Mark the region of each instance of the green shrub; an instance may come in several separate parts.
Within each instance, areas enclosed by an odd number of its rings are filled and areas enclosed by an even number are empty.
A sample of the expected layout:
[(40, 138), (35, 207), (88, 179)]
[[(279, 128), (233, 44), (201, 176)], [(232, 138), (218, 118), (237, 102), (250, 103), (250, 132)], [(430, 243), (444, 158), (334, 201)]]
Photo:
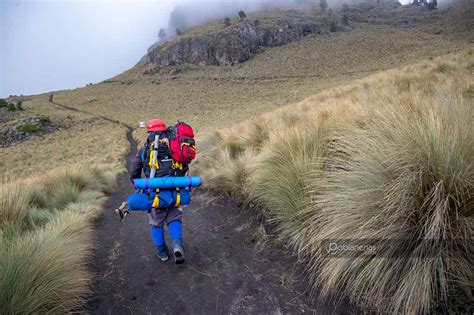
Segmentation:
[(239, 10), (238, 15), (240, 19), (240, 21), (241, 21), (245, 20), (246, 16), (246, 13), (244, 11), (240, 11)]
[(23, 111), (23, 108), (21, 100), (20, 102), (19, 100), (16, 104), (16, 110), (21, 111)]
[(37, 125), (29, 123), (26, 123), (22, 125), (17, 127), (17, 130), (23, 133), (36, 133), (40, 132), (44, 130), (43, 128)]
[(8, 106), (8, 102), (4, 99), (0, 99), (0, 108), (3, 108)]
[(7, 110), (10, 111), (16, 111), (16, 109), (15, 104), (11, 103), (10, 102), (7, 106)]
[(224, 22), (224, 24), (226, 27), (231, 25), (231, 21), (229, 17), (225, 17)]
[(39, 115), (35, 117), (41, 122), (39, 123), (46, 124), (51, 122), (51, 121), (49, 117), (45, 115)]

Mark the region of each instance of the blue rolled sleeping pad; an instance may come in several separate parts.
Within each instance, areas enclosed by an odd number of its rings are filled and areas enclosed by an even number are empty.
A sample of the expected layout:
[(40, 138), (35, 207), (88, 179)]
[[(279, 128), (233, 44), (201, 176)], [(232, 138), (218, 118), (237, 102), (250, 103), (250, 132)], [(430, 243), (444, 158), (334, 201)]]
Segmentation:
[(190, 191), (186, 189), (180, 189), (178, 192), (176, 189), (170, 190), (161, 190), (157, 193), (155, 191), (152, 191), (148, 193), (137, 193), (129, 195), (127, 201), (128, 209), (132, 211), (147, 211), (151, 210), (156, 194), (158, 195), (159, 200), (158, 205), (158, 209), (169, 208), (175, 207), (177, 200), (177, 194), (180, 193), (180, 205), (187, 205), (190, 203), (191, 197)]
[(200, 176), (183, 176), (179, 177), (169, 176), (164, 176), (166, 177), (148, 178), (133, 179), (135, 189), (169, 189), (191, 187), (199, 186), (202, 184), (202, 180)]

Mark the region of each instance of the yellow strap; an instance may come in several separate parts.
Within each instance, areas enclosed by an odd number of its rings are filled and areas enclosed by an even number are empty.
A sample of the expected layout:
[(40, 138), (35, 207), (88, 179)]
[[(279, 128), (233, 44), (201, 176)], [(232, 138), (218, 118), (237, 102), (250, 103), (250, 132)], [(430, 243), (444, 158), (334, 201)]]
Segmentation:
[(157, 159), (155, 163), (153, 163), (153, 159), (155, 154), (155, 151), (151, 150), (153, 151), (150, 151), (150, 156), (149, 161), (148, 165), (149, 163), (150, 168), (154, 168), (157, 169), (159, 168), (158, 159)]
[(152, 205), (153, 208), (158, 208), (159, 204), (159, 196), (158, 198), (160, 190), (159, 188), (157, 189), (156, 190), (156, 194), (153, 202)]
[(180, 203), (180, 194), (178, 190), (177, 194), (175, 207), (179, 207)]
[(180, 163), (177, 161), (173, 161), (172, 164), (172, 169), (177, 169), (182, 170), (183, 168), (183, 167), (182, 163)]
[(154, 199), (152, 206), (152, 208), (158, 208), (159, 206), (159, 201), (158, 194), (157, 194)]

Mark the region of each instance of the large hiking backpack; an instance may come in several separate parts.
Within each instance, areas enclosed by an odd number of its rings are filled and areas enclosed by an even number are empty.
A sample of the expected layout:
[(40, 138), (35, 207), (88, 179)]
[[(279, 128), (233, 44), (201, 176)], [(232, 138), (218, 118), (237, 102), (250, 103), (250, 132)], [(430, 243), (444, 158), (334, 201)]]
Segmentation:
[(143, 170), (146, 177), (149, 177), (150, 175), (152, 164), (154, 145), (155, 136), (158, 135), (159, 141), (157, 151), (158, 153), (156, 161), (157, 161), (157, 167), (155, 177), (168, 176), (173, 176), (174, 174), (172, 166), (173, 162), (169, 152), (169, 138), (167, 130), (163, 131), (149, 132), (148, 137), (144, 145), (144, 149), (141, 155), (141, 159), (143, 166)]
[(146, 177), (150, 176), (152, 163), (155, 135), (159, 136), (157, 163), (157, 167), (155, 177), (170, 176), (184, 176), (188, 170), (188, 164), (195, 158), (196, 152), (193, 129), (187, 124), (178, 121), (177, 125), (169, 127), (164, 131), (150, 132), (147, 139), (144, 150), (141, 157), (144, 172)]
[(195, 158), (196, 154), (196, 150), (193, 129), (187, 124), (183, 122), (178, 121), (176, 125), (168, 128), (169, 132), (170, 146), (170, 154), (173, 159), (174, 160), (179, 163), (189, 163)]

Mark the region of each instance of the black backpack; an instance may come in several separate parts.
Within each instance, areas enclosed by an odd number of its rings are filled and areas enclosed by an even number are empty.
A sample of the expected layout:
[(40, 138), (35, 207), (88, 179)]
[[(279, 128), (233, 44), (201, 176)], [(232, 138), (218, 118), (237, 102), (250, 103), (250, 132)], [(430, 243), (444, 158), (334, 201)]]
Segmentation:
[(158, 154), (157, 157), (157, 161), (158, 167), (155, 174), (155, 177), (170, 176), (185, 176), (188, 170), (188, 164), (186, 163), (179, 165), (174, 162), (170, 154), (170, 129), (164, 130), (166, 131), (152, 132), (149, 133), (144, 147), (145, 147), (141, 155), (141, 159), (143, 166), (143, 171), (146, 177), (150, 177), (151, 167), (150, 165), (151, 163), (150, 157), (151, 153), (154, 149), (154, 143), (155, 137), (157, 134), (159, 138), (159, 142), (157, 150)]

